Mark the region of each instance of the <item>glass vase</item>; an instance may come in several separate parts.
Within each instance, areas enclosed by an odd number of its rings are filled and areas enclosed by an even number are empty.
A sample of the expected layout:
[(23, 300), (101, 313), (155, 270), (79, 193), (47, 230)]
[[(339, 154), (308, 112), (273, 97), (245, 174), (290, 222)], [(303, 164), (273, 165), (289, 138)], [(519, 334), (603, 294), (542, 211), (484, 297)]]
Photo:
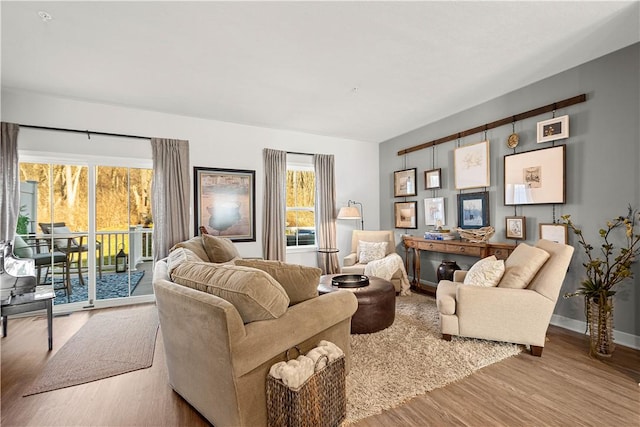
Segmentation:
[(593, 356), (607, 358), (611, 356), (615, 348), (613, 333), (613, 300), (611, 296), (607, 298), (601, 298), (596, 301), (591, 299), (587, 301), (588, 308), (590, 339), (590, 354)]

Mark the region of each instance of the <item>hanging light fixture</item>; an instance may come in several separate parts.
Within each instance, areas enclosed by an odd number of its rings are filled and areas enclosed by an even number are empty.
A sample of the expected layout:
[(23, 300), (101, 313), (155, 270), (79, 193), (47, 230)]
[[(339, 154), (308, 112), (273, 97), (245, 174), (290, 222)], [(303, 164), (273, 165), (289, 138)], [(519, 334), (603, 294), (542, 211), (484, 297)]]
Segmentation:
[[(352, 219), (361, 220), (361, 227), (364, 231), (364, 226), (363, 207), (362, 203), (350, 200), (349, 199), (347, 207), (342, 207), (339, 212), (337, 218), (340, 219)], [(360, 209), (359, 209), (354, 205), (360, 205)]]

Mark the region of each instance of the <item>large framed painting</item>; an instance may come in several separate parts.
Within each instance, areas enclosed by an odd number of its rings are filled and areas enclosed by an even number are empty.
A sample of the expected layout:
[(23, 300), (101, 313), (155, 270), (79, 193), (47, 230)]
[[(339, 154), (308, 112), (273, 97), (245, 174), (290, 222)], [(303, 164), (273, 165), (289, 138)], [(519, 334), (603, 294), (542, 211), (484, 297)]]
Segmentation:
[(255, 170), (247, 170), (194, 167), (194, 215), (195, 235), (199, 234), (200, 226), (206, 226), (209, 234), (228, 238), (233, 241), (241, 242), (256, 241), (255, 230)]
[(411, 201), (409, 202), (395, 202), (394, 206), (395, 216), (395, 228), (412, 229), (417, 229), (417, 201)]
[(402, 170), (394, 172), (394, 197), (398, 197), (413, 196), (417, 195), (416, 181), (417, 175), (417, 168), (412, 168), (410, 169)]
[(484, 187), (490, 187), (489, 141), (483, 141), (478, 143), (456, 148), (454, 152), (454, 163), (455, 189), (466, 189)]
[(565, 204), (565, 145), (557, 146), (504, 156), (504, 205), (549, 204)]
[(474, 193), (458, 194), (458, 227), (465, 229), (478, 229), (490, 225), (489, 220), (489, 192), (480, 192)]

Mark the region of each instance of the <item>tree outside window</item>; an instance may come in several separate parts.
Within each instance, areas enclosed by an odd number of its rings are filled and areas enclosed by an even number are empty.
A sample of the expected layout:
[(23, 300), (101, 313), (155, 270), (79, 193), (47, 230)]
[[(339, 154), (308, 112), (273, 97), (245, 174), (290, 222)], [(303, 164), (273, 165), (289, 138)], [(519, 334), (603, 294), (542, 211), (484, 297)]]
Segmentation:
[(307, 246), (313, 246), (316, 244), (315, 237), (315, 174), (312, 167), (294, 167), (289, 164), (287, 172), (286, 238), (288, 247)]

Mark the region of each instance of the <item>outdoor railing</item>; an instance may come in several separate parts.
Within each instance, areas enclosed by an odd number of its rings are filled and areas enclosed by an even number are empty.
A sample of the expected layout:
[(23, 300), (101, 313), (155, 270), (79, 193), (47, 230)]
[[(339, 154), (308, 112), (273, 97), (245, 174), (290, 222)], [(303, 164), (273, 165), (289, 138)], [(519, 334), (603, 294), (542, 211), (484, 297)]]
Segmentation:
[(152, 252), (152, 237), (153, 229), (136, 226), (132, 226), (129, 231), (98, 231), (96, 234), (96, 239), (100, 244), (102, 249), (103, 263), (103, 269), (115, 269), (116, 261), (116, 257), (120, 249), (124, 250), (128, 257), (128, 268), (134, 270), (139, 263), (153, 259)]

